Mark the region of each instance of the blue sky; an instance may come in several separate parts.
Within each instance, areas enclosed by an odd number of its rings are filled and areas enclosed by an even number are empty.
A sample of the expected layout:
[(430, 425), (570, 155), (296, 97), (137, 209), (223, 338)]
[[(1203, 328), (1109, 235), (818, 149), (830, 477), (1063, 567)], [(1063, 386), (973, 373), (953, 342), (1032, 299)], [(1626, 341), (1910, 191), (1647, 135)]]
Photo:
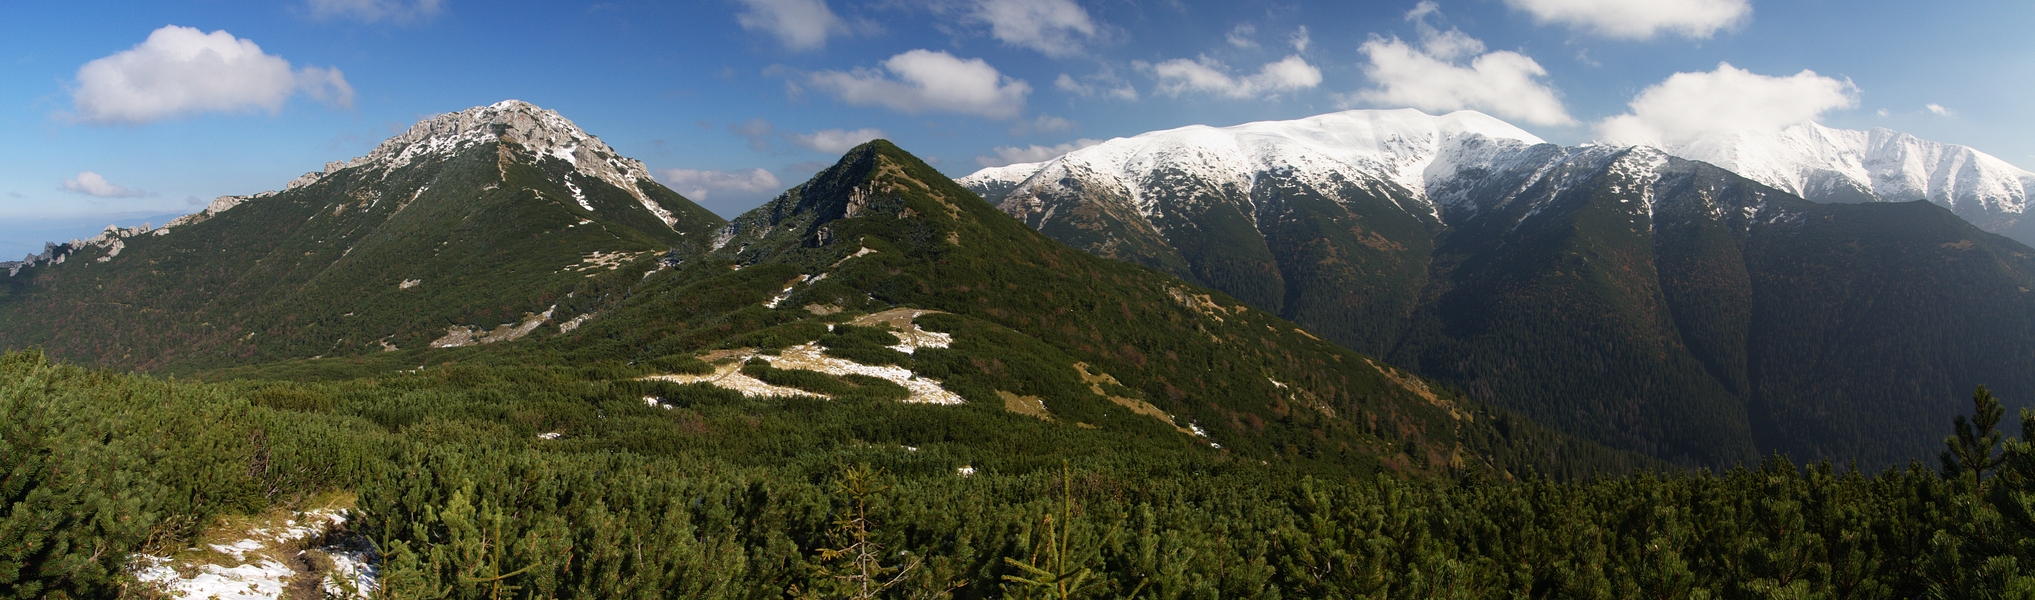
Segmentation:
[(559, 111), (710, 209), (731, 216), (802, 180), (854, 143), (880, 133), (957, 177), (985, 165), (1044, 158), (1089, 141), (1185, 125), (1296, 118), (1350, 108), (1477, 109), (1505, 119), (1554, 142), (1645, 141), (1723, 122), (1770, 126), (1811, 119), (1839, 128), (1886, 127), (1981, 150), (2035, 171), (2035, 121), (2025, 99), (2035, 95), (2035, 3), (2002, 0), (1947, 3), (1816, 0), (1447, 0), (1423, 2), (1190, 2), (1186, 0), (735, 0), (574, 3), (450, 0), (215, 1), (8, 3), (0, 9), (0, 136), (0, 258), (40, 250), (40, 241), (88, 237), (109, 222), (133, 223), (196, 210), (215, 196), (274, 190), (303, 172), (360, 154), (420, 118), (515, 97)]

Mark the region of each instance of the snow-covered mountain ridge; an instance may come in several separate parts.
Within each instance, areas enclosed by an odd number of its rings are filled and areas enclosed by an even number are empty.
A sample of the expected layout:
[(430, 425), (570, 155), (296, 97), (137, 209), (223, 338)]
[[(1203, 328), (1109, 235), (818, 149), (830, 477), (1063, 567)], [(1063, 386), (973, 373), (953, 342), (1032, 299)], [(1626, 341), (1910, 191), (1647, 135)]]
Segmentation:
[[(1215, 187), (1232, 186), (1248, 195), (1258, 176), (1277, 171), (1326, 191), (1334, 178), (1350, 181), (1372, 178), (1396, 183), (1428, 206), (1408, 209), (1438, 215), (1444, 207), (1482, 204), (1464, 194), (1478, 187), (1470, 178), (1545, 162), (1534, 147), (1544, 141), (1499, 119), (1469, 110), (1436, 116), (1409, 109), (1348, 111), (1295, 120), (1258, 122), (1228, 127), (1191, 126), (1114, 139), (1049, 161), (983, 169), (957, 180), (1014, 213), (1027, 210), (1025, 196), (1064, 194), (1068, 185), (1106, 189), (1148, 218), (1165, 209), (1146, 200), (1147, 188), (1184, 176)], [(1771, 187), (1817, 202), (1899, 202), (1926, 200), (1945, 207), (1983, 229), (2035, 244), (2035, 221), (2021, 219), (2035, 190), (2035, 174), (1969, 147), (1933, 142), (1890, 130), (1852, 131), (1805, 123), (1776, 131), (1717, 134), (1657, 148), (1667, 155), (1710, 163)]]
[(1434, 172), (1437, 166), (1446, 171), (1461, 162), (1488, 162), (1493, 155), (1543, 143), (1540, 138), (1501, 120), (1471, 110), (1436, 116), (1412, 109), (1391, 110), (1353, 110), (1288, 121), (1256, 122), (1227, 127), (1191, 126), (1114, 139), (1048, 161), (988, 168), (957, 180), (965, 186), (990, 191), (1013, 190), (1026, 185), (1050, 185), (1071, 175), (1083, 175), (1087, 185), (1102, 184), (1118, 189), (1146, 214), (1152, 208), (1137, 183), (1165, 170), (1207, 182), (1233, 184), (1248, 195), (1258, 174), (1277, 171), (1327, 190), (1333, 178), (1352, 179), (1357, 174), (1393, 182), (1424, 198), (1427, 180), (1446, 174)]
[(1775, 188), (1818, 202), (1904, 202), (1924, 199), (1945, 207), (1990, 232), (2012, 233), (2026, 209), (2031, 189), (2035, 189), (2035, 174), (1969, 147), (1923, 140), (1911, 135), (1882, 128), (1865, 131), (1835, 129), (1806, 122), (1777, 131), (1717, 134), (1663, 148), (1671, 154), (1716, 165)]

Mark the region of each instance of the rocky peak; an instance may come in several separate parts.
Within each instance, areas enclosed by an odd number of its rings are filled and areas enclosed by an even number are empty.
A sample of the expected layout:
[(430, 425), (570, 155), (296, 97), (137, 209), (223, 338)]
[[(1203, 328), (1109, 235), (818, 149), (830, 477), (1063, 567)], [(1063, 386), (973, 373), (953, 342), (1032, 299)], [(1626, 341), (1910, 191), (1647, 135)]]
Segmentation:
[(669, 225), (675, 222), (675, 217), (640, 190), (637, 182), (653, 179), (643, 162), (621, 156), (612, 148), (557, 113), (520, 100), (507, 100), (493, 104), (435, 116), (417, 123), (408, 130), (384, 141), (371, 153), (348, 161), (328, 163), (322, 172), (308, 173), (289, 183), (285, 190), (313, 184), (328, 174), (355, 167), (394, 169), (409, 165), (420, 157), (451, 154), (477, 144), (498, 141), (518, 144), (536, 156), (551, 156), (571, 164), (579, 174), (606, 182), (629, 193)]

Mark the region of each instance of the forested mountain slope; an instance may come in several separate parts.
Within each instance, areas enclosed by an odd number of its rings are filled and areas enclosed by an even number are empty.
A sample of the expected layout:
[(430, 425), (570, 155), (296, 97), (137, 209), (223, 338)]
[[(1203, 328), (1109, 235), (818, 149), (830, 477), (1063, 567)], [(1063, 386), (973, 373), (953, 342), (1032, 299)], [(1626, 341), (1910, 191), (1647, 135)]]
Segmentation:
[(723, 220), (652, 180), (641, 163), (622, 156), (556, 114), (516, 100), (430, 118), (382, 144), (373, 153), (300, 178), (283, 191), (215, 201), (207, 210), (151, 231), (124, 230), (58, 249), (47, 259), (20, 266), (0, 280), (0, 348), (40, 347), (63, 360), (145, 370), (200, 367), (499, 340), (521, 335), (557, 316), (553, 308), (593, 274), (706, 237)]
[(1040, 165), (988, 170), (961, 180), (1048, 235), (1099, 255), (1146, 264), (1215, 287), (1337, 342), (1460, 387), (1473, 397), (1523, 412), (1574, 434), (1690, 464), (1728, 465), (1774, 451), (1879, 466), (1924, 457), (1938, 440), (1925, 428), (1948, 417), (1962, 391), (1985, 382), (2021, 400), (2035, 389), (2035, 296), (2028, 293), (2034, 249), (1984, 231), (1931, 204), (1818, 205), (1720, 169), (1648, 148), (1559, 147), (1491, 125), (1468, 127), (1463, 112), (1436, 118), (1407, 111), (1353, 111), (1298, 121), (1167, 131), (1107, 142)]

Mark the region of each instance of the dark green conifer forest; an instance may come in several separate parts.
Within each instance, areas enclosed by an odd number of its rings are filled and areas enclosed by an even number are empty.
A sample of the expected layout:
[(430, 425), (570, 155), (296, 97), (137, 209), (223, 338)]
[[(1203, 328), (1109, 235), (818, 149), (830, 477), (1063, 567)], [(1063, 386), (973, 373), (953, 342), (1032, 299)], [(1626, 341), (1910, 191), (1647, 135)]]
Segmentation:
[[(708, 388), (661, 389), (680, 409), (649, 409), (630, 389), (583, 369), (453, 366), (391, 377), (323, 383), (165, 381), (52, 364), (37, 352), (0, 357), (0, 457), (8, 468), (0, 494), (0, 595), (10, 598), (109, 597), (142, 593), (123, 572), (128, 553), (177, 546), (211, 517), (289, 505), (322, 491), (348, 488), (359, 495), (357, 530), (384, 551), (384, 598), (487, 598), (500, 574), (514, 597), (833, 598), (1209, 598), (1557, 597), (1564, 598), (2022, 598), (2035, 591), (2035, 446), (1995, 429), (2000, 405), (1980, 389), (1973, 418), (1956, 424), (1940, 470), (1917, 465), (1871, 474), (1777, 458), (1720, 473), (1671, 471), (1567, 480), (1454, 471), (1426, 476), (1304, 473), (1194, 450), (1026, 423), (1030, 417), (984, 411), (954, 415), (887, 401), (750, 400)], [(541, 441), (532, 432), (561, 429), (572, 435)], [(2035, 428), (2035, 413), (2021, 413), (2021, 429)]]

